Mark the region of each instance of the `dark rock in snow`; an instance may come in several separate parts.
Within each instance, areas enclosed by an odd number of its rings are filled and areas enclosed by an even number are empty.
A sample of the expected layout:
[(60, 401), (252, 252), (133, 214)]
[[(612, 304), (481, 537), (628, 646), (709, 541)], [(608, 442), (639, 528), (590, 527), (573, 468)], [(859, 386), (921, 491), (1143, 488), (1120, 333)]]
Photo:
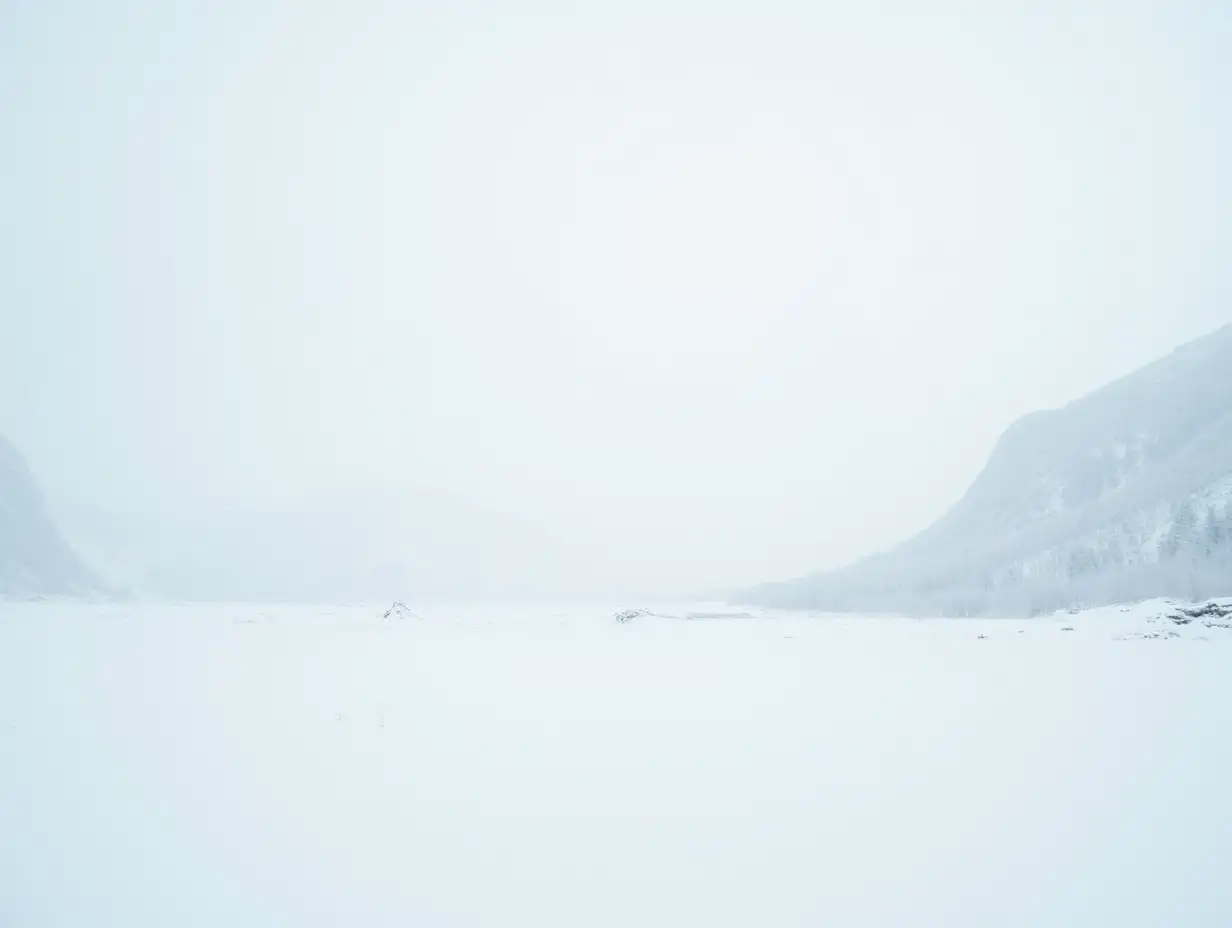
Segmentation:
[(1186, 606), (1177, 606), (1175, 611), (1166, 615), (1166, 618), (1176, 625), (1188, 625), (1197, 620), (1201, 620), (1201, 624), (1208, 628), (1223, 628), (1232, 629), (1232, 602), (1223, 602), (1212, 600), (1207, 602)]
[(404, 603), (400, 601), (395, 601), (382, 615), (382, 619), (396, 619), (400, 620), (409, 619), (417, 619), (421, 617), (416, 614)]
[(614, 617), (616, 622), (622, 624), (627, 624), (638, 618), (650, 615), (650, 611), (643, 609), (631, 609), (618, 612)]

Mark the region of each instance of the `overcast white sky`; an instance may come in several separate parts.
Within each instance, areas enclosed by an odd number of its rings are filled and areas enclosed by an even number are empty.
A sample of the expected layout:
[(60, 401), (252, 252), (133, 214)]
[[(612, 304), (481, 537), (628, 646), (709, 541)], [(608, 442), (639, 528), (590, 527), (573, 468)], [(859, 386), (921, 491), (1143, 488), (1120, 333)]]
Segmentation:
[(640, 544), (646, 573), (664, 583), (734, 585), (848, 561), (920, 529), (964, 492), (1003, 428), (1026, 411), (1061, 404), (1231, 319), (1232, 7), (1225, 3), (690, 3), (64, 2), (0, 2), (0, 430), (23, 449), (49, 492), (122, 509), (164, 513), (243, 506), (335, 487), (408, 486), (440, 489), (581, 538)]

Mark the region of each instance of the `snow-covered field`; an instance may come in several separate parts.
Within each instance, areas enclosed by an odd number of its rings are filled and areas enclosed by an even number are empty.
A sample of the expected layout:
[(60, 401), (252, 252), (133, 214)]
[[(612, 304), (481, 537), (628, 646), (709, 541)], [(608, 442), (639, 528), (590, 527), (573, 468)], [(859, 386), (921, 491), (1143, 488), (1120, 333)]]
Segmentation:
[(1232, 629), (1158, 619), (1163, 603), (1030, 620), (920, 620), (760, 615), (746, 619), (612, 621), (617, 607), (424, 607), (417, 617), (381, 619), (382, 607), (78, 605), (0, 604), (0, 926), (99, 928), (331, 926), (622, 926), (1232, 926)]

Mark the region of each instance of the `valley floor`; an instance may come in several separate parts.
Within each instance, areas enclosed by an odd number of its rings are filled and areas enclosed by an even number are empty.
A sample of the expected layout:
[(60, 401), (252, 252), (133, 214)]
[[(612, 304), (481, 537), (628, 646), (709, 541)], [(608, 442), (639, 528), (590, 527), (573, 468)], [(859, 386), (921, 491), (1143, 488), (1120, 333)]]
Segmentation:
[(8, 928), (411, 926), (673, 926), (1224, 926), (1232, 924), (1232, 628), (1160, 617), (1172, 607), (1158, 602), (1031, 620), (926, 620), (769, 614), (685, 621), (648, 615), (618, 625), (615, 606), (429, 606), (403, 618), (381, 618), (385, 605), (348, 607), (0, 604), (0, 924)]

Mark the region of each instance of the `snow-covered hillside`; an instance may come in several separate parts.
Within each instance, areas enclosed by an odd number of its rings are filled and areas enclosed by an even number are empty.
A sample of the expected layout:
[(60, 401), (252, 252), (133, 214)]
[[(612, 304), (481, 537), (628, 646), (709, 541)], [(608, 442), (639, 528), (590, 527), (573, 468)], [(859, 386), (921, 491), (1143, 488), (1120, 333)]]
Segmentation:
[(38, 486), (26, 463), (10, 442), (0, 436), (0, 597), (26, 597), (72, 595), (92, 591), (96, 585), (95, 580), (63, 538), (47, 512)]
[(758, 613), (756, 618), (688, 621), (642, 614), (626, 624), (616, 614), (644, 604), (665, 615), (716, 615), (713, 606), (667, 608), (638, 602), (589, 607), (440, 606), (411, 601), (411, 616), (385, 618), (389, 603), (352, 607), (0, 604), (0, 923), (6, 928), (304, 928), (420, 926), (945, 926), (947, 928), (1220, 928), (1232, 923), (1232, 631), (1200, 618), (1175, 623), (1176, 604), (1161, 602), (1032, 620), (941, 621)]
[(937, 523), (897, 548), (837, 571), (759, 587), (736, 596), (738, 600), (781, 605), (870, 610), (907, 610), (932, 613), (1039, 612), (1066, 605), (1165, 595), (1196, 597), (1232, 593), (1232, 345), (1232, 326), (1227, 326), (1062, 409), (1028, 415), (1008, 429), (969, 492)]

